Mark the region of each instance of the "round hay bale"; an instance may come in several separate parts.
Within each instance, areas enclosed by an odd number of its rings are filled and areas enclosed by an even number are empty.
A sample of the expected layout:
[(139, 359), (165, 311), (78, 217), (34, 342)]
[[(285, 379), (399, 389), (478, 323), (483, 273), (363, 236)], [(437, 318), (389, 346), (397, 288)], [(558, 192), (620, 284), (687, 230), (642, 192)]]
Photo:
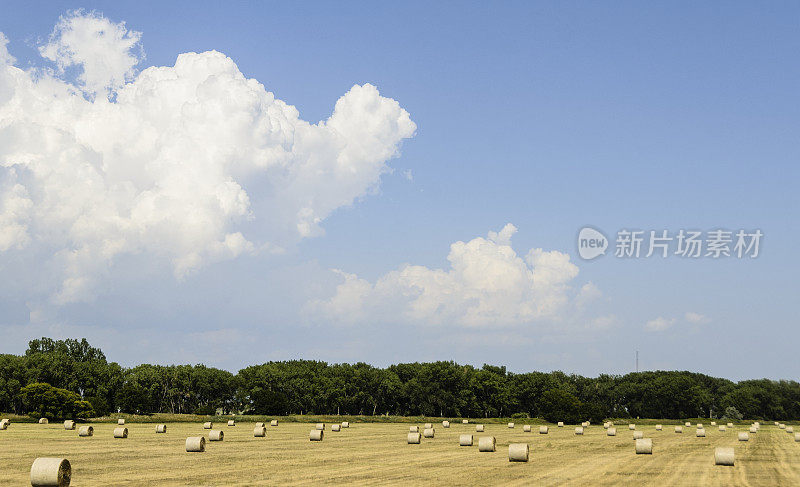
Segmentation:
[(76, 427), (75, 421), (71, 420), (65, 420), (63, 424), (64, 424), (65, 431), (66, 430), (74, 430)]
[(425, 422), (423, 430), (424, 429), (428, 429), (433, 428), (432, 424), (430, 423), (426, 423)]
[(675, 426), (674, 431), (676, 433), (683, 433), (683, 427), (681, 426)]
[(344, 428), (349, 428), (349, 422), (347, 421), (345, 421), (341, 423), (341, 427)]
[(641, 431), (634, 431), (633, 435), (633, 439), (635, 440), (642, 439), (643, 437), (643, 432)]
[(47, 418), (43, 417), (38, 420), (39, 424), (48, 424), (49, 422)]
[(318, 423), (315, 425), (315, 429), (322, 431), (326, 430), (325, 429), (325, 423)]
[(629, 430), (636, 430), (636, 425), (634, 424), (629, 424)]
[(341, 425), (339, 424), (333, 424), (331, 427), (331, 431), (335, 432), (339, 432), (341, 428)]
[(115, 428), (113, 432), (114, 439), (115, 438), (127, 438), (128, 436), (128, 431), (127, 427), (122, 427), (124, 428)]
[(224, 439), (224, 432), (220, 430), (212, 430), (210, 431), (209, 432), (209, 441), (223, 441)]
[(4, 421), (0, 421), (0, 430), (6, 430), (8, 427), (8, 423)]
[(727, 426), (728, 428), (732, 428), (734, 426), (733, 423), (729, 422), (728, 421)]
[(254, 438), (255, 437), (265, 437), (266, 433), (266, 427), (262, 426), (256, 426), (253, 431)]
[(442, 421), (442, 424), (443, 428), (449, 428), (450, 426), (450, 422), (448, 421)]
[(725, 425), (719, 425), (718, 428), (719, 431), (724, 432), (725, 432), (727, 428), (726, 427)]
[(610, 423), (605, 421), (603, 425), (604, 429), (608, 429), (610, 427)]
[(423, 436), (426, 438), (434, 438), (435, 436), (435, 429), (433, 428), (425, 428), (423, 431)]
[(83, 426), (79, 428), (78, 433), (79, 437), (92, 437), (93, 435), (93, 427), (91, 426)]
[(584, 428), (581, 426), (579, 426), (574, 429), (575, 435), (583, 435), (584, 433)]
[(465, 419), (463, 419), (462, 422), (462, 424), (468, 424), (469, 422), (469, 420)]
[(774, 424), (776, 426), (780, 425), (779, 424), (779, 422), (775, 421)]
[(480, 424), (476, 425), (476, 432), (484, 432), (484, 426), (483, 424)]
[(697, 423), (696, 426), (696, 428), (701, 429), (705, 428), (704, 427), (702, 423)]
[(616, 436), (616, 428), (614, 427), (610, 427), (606, 430), (607, 432), (607, 436)]
[(409, 428), (409, 432), (411, 433), (415, 433), (419, 432), (419, 426), (410, 426)]
[(584, 428), (589, 426), (588, 422), (582, 422), (581, 424), (582, 428), (583, 426)]
[(704, 437), (706, 436), (704, 428), (700, 428), (696, 430), (696, 437)]
[(213, 427), (213, 423), (209, 421), (210, 422), (207, 422), (203, 423), (203, 428), (206, 429), (212, 429)]
[(739, 432), (738, 435), (738, 441), (749, 441), (749, 434), (746, 432)]
[(539, 434), (548, 434), (549, 430), (549, 427), (547, 426), (540, 426), (539, 429)]
[(800, 433), (796, 433), (795, 432), (794, 437), (795, 442), (800, 442)]
[(531, 426), (529, 425), (523, 425), (523, 432), (531, 432)]
[(165, 424), (159, 424), (157, 425), (156, 426), (156, 432), (157, 434), (161, 434), (166, 433), (167, 429), (167, 425)]
[(690, 427), (691, 425), (691, 423), (687, 421), (688, 422), (685, 422), (684, 426), (686, 427)]
[(655, 424), (655, 430), (658, 431), (662, 431), (663, 427), (661, 424), (657, 424), (656, 426)]
[(117, 422), (118, 425), (124, 425), (125, 423), (125, 419), (121, 418), (119, 418)]
[(201, 436), (197, 437), (187, 437), (185, 444), (185, 448), (186, 452), (205, 452), (205, 438)]
[(515, 423), (511, 422), (509, 422), (507, 426), (511, 429), (515, 428)]
[(715, 465), (730, 466), (734, 466), (734, 448), (730, 447), (716, 447), (714, 455), (715, 461)]
[(479, 452), (494, 452), (496, 449), (496, 438), (493, 436), (486, 436), (484, 437), (480, 437), (478, 444), (479, 448)]
[(309, 435), (310, 441), (322, 441), (323, 439), (324, 434), (324, 430), (320, 429), (314, 429), (310, 431)]
[(584, 427), (586, 427), (590, 426), (591, 422), (590, 424), (590, 421), (585, 421), (584, 423)]
[(752, 426), (749, 428), (749, 432), (753, 434), (757, 433), (758, 432), (758, 428), (754, 426)]
[(461, 434), (459, 438), (459, 445), (462, 446), (472, 446), (473, 444), (473, 435), (471, 434)]
[(265, 423), (263, 422), (256, 422), (255, 425), (256, 428), (263, 427), (265, 427)]
[(779, 428), (781, 429), (785, 429), (786, 427), (786, 425), (781, 423), (780, 425), (779, 423)]
[(30, 476), (30, 482), (33, 487), (69, 487), (71, 480), (71, 466), (69, 460), (62, 458), (55, 458), (41, 457), (35, 459), (31, 467)]
[(557, 427), (564, 427), (564, 423), (563, 421), (559, 421), (557, 424)]
[(521, 444), (517, 443), (518, 444), (509, 444), (508, 456), (510, 462), (528, 462), (529, 456), (529, 445), (526, 443)]
[(235, 420), (228, 420), (227, 425), (227, 426), (231, 427), (235, 427), (236, 425)]
[(278, 425), (278, 420), (271, 420), (270, 425), (270, 426), (275, 427), (279, 426)]
[(791, 434), (792, 432), (793, 434), (793, 427), (787, 427), (785, 430), (786, 432)]
[(709, 424), (711, 424), (711, 426), (717, 426), (717, 423), (713, 421)]
[(420, 433), (416, 432), (409, 432), (407, 436), (407, 440), (408, 444), (420, 444), (421, 442), (421, 437)]
[(652, 454), (652, 439), (648, 438), (639, 438), (635, 440), (635, 450), (636, 454)]

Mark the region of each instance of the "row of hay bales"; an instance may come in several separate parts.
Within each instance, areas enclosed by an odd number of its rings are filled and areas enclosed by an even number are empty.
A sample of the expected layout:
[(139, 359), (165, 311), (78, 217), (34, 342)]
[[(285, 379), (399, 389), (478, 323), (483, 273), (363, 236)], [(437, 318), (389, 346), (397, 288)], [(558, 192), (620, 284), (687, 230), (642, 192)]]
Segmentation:
[[(71, 481), (72, 473), (70, 462), (64, 458), (57, 458), (44, 457), (35, 459), (32, 465), (30, 477), (32, 487), (68, 487)], [(186, 438), (185, 447), (186, 452), (204, 452), (206, 447), (206, 439), (202, 436), (194, 436)], [(213, 422), (205, 422), (202, 427), (209, 430), (209, 441), (224, 441), (224, 432), (220, 430), (213, 430)], [(326, 423), (317, 423), (309, 435), (310, 441), (322, 441)], [(264, 437), (266, 432), (265, 423), (256, 423), (254, 430), (254, 437)], [(128, 438), (128, 429), (125, 427), (114, 428), (114, 438)], [(79, 436), (93, 436), (94, 426), (84, 425), (79, 430)], [(350, 427), (350, 423), (346, 421), (331, 425), (331, 430), (337, 432)], [(159, 434), (167, 433), (167, 424), (157, 424), (155, 432)], [(63, 423), (66, 430), (75, 430), (75, 421), (68, 420)], [(7, 419), (1, 419), (0, 425), (5, 430), (11, 422)], [(235, 420), (229, 420), (227, 426), (232, 427), (236, 426)], [(272, 419), (270, 426), (277, 427), (279, 422)], [(124, 425), (124, 420), (120, 419), (117, 425)]]
[[(645, 438), (643, 431), (638, 431), (636, 425), (632, 423), (627, 426), (633, 432), (635, 454), (653, 454), (653, 438)], [(735, 451), (733, 447), (716, 447), (714, 453), (715, 465), (728, 466), (735, 466)], [(436, 435), (431, 423), (426, 423), (422, 435), (420, 435), (418, 426), (410, 426), (407, 438), (407, 444), (420, 444), (422, 437), (433, 439)], [(509, 462), (520, 461), (527, 462), (529, 457), (529, 444), (517, 444), (509, 444)], [(494, 452), (496, 448), (496, 438), (492, 436), (479, 437), (478, 446), (480, 452)], [(760, 428), (760, 422), (755, 422), (749, 427), (749, 432), (739, 432), (738, 441), (749, 441), (749, 433), (757, 433)], [(460, 434), (459, 439), (459, 446), (473, 446), (474, 438), (472, 434)], [(776, 426), (794, 435), (794, 442), (800, 442), (800, 433), (794, 433), (792, 428), (776, 422)], [(613, 422), (607, 422), (603, 424), (608, 436), (616, 436), (616, 429)], [(705, 437), (705, 426), (701, 423), (696, 423), (696, 437)], [(589, 426), (590, 422), (585, 422), (575, 428), (575, 435), (583, 435), (584, 429)], [(719, 431), (724, 432), (734, 424), (718, 425), (713, 420), (710, 426), (718, 426)], [(539, 434), (548, 434), (548, 426), (540, 426)], [(532, 432), (531, 425), (523, 425), (523, 432)], [(684, 429), (680, 426), (675, 426), (675, 433), (682, 433)], [(663, 425), (656, 424), (655, 431), (663, 431)], [(483, 425), (476, 425), (476, 431), (484, 431)], [(508, 428), (515, 428), (515, 423), (508, 423)], [(449, 422), (443, 422), (444, 428), (449, 428)], [(563, 422), (559, 422), (558, 426), (563, 428)], [(685, 426), (691, 426), (690, 422), (686, 422)]]

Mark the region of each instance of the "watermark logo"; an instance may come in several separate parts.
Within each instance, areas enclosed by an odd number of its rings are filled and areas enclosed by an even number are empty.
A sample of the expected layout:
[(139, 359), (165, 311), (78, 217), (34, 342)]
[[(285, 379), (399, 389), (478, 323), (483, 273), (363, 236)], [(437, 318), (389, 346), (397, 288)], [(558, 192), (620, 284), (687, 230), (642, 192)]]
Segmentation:
[[(618, 258), (645, 258), (658, 257), (665, 258), (674, 256), (691, 259), (702, 258), (755, 258), (759, 256), (763, 234), (760, 229), (750, 231), (742, 230), (735, 231), (716, 229), (705, 232), (701, 231), (680, 229), (677, 233), (666, 230), (651, 231), (623, 229), (617, 232), (613, 255)], [(590, 260), (605, 254), (610, 243), (603, 233), (591, 227), (584, 227), (578, 233), (578, 253), (583, 260)]]
[(605, 254), (605, 252), (609, 245), (608, 239), (599, 231), (590, 227), (583, 227), (578, 234), (578, 251), (581, 258), (585, 260), (590, 260)]

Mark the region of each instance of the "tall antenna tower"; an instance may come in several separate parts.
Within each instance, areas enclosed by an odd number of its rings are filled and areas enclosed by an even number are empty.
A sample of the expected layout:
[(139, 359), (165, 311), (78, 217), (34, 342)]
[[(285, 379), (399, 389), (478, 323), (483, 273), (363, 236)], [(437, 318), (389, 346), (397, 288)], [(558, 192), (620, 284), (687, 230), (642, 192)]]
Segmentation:
[(635, 354), (636, 356), (636, 371), (638, 374), (639, 370), (639, 352), (637, 349)]

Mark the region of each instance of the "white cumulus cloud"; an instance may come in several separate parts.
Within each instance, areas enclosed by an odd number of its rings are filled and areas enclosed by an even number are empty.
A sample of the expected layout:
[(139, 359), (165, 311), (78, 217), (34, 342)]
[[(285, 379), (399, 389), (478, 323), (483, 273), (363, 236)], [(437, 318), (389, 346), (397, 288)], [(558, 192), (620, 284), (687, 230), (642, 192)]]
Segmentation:
[(382, 96), (371, 84), (355, 85), (337, 101), (330, 117), (315, 124), (301, 119), (297, 108), (278, 99), (257, 80), (245, 78), (232, 59), (217, 51), (179, 54), (173, 66), (153, 66), (136, 73), (133, 69), (142, 57), (139, 48), (140, 34), (95, 13), (73, 12), (60, 20), (48, 42), (39, 49), (44, 58), (54, 61), (59, 69), (20, 70), (6, 48), (6, 38), (0, 33), (0, 261), (12, 251), (45, 257), (41, 271), (54, 281), (49, 292), (58, 303), (92, 299), (99, 278), (109, 275), (115, 259), (125, 255), (167, 260), (178, 279), (212, 262), (266, 249), (277, 249), (322, 232), (320, 224), (334, 211), (375, 190), (387, 168), (387, 161), (398, 155), (401, 142), (415, 134), (416, 126), (397, 101)]
[(310, 303), (310, 311), (316, 317), (345, 323), (397, 321), (410, 324), (451, 325), (475, 327), (508, 326), (529, 323), (539, 320), (560, 320), (573, 299), (570, 283), (578, 274), (579, 270), (565, 253), (532, 248), (523, 258), (511, 247), (511, 238), (517, 229), (509, 223), (501, 231), (489, 233), (487, 238), (479, 237), (466, 242), (459, 241), (452, 244), (447, 258), (450, 264), (448, 269), (431, 269), (424, 266), (406, 265), (383, 276), (372, 283), (355, 275), (338, 271), (344, 279), (331, 298)]
[(694, 324), (705, 324), (711, 321), (708, 317), (699, 313), (693, 312), (687, 312), (685, 315), (686, 322), (687, 321)]
[(663, 331), (673, 326), (676, 321), (674, 318), (668, 319), (663, 317), (659, 317), (649, 321), (645, 324), (645, 328), (650, 331)]

